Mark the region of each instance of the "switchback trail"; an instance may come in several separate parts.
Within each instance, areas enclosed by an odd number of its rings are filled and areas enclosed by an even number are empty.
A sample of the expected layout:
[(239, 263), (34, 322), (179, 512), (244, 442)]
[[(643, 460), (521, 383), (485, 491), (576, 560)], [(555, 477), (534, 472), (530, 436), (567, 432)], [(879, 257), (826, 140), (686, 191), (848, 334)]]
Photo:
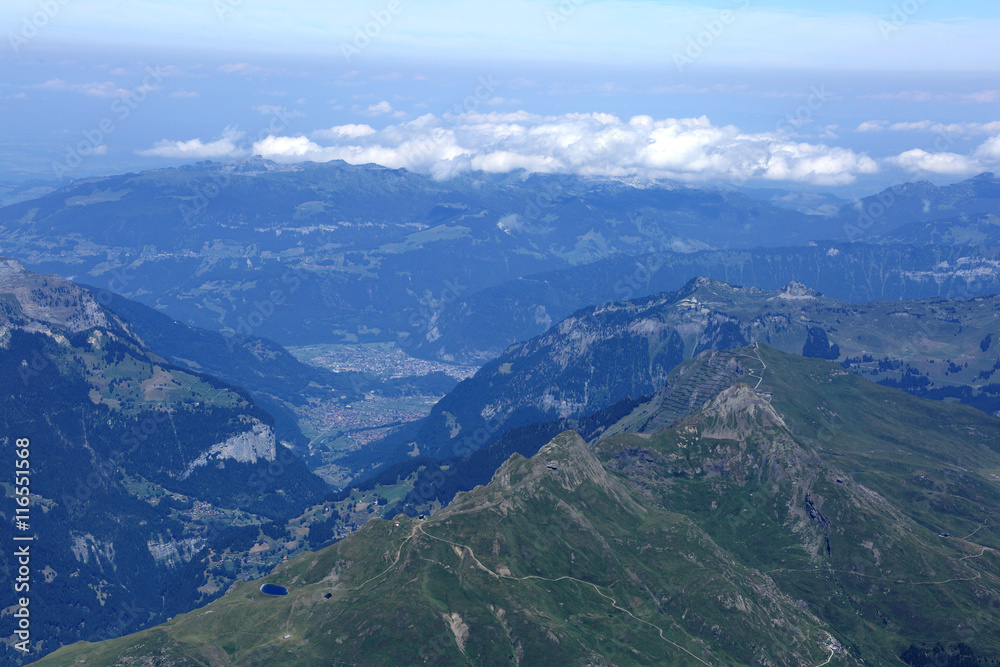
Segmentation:
[(660, 639), (690, 656), (702, 664), (711, 666), (711, 663), (706, 662), (683, 647), (666, 638), (662, 629), (654, 624), (637, 617), (628, 610), (618, 605), (614, 598), (606, 594), (595, 584), (569, 576), (565, 576), (554, 579), (535, 575), (531, 575), (524, 577), (517, 577), (510, 575), (504, 575), (493, 571), (481, 563), (474, 553), (471, 547), (453, 542), (430, 534), (424, 531), (422, 524), (417, 524), (421, 534), (427, 537), (450, 545), (468, 553), (478, 568), (498, 579), (504, 579), (516, 581), (539, 580), (554, 583), (566, 580), (573, 581), (582, 585), (589, 586), (602, 597), (611, 602), (614, 608), (626, 614), (635, 620), (651, 627), (658, 631)]

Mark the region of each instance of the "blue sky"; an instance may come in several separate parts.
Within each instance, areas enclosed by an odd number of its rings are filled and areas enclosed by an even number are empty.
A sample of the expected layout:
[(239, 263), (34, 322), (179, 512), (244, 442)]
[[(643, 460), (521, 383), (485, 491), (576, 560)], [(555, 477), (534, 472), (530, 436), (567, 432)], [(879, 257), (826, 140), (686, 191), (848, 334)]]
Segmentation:
[(212, 159), (234, 159), (258, 153), (280, 161), (343, 159), (402, 166), (444, 177), (470, 169), (564, 171), (588, 174), (866, 191), (904, 178), (958, 179), (1000, 164), (1000, 51), (994, 45), (1000, 22), (997, 3), (920, 0), (833, 3), (738, 0), (679, 2), (593, 0), (469, 2), (393, 0), (347, 3), (246, 0), (5, 0), (0, 18), (0, 180), (87, 176)]

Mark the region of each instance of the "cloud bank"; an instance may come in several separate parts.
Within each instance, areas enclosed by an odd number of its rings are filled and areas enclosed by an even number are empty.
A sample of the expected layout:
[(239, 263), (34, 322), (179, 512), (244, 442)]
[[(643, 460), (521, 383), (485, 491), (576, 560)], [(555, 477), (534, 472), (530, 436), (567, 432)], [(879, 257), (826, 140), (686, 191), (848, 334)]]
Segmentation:
[(748, 134), (733, 126), (714, 126), (707, 117), (657, 120), (645, 115), (623, 120), (614, 115), (598, 113), (542, 116), (521, 111), (512, 113), (468, 113), (453, 117), (441, 117), (430, 114), (378, 130), (366, 125), (345, 125), (315, 132), (308, 136), (269, 136), (253, 145), (253, 152), (278, 162), (343, 160), (352, 164), (374, 163), (393, 168), (404, 168), (445, 178), (467, 171), (507, 172), (522, 169), (532, 172), (573, 173), (585, 176), (663, 178), (686, 180), (757, 179), (831, 185), (851, 183), (859, 174), (877, 173), (878, 165), (868, 156), (843, 148), (801, 142), (779, 133)]
[[(237, 158), (251, 153), (282, 163), (341, 160), (354, 164), (372, 163), (447, 178), (469, 171), (503, 173), (521, 169), (540, 173), (571, 173), (585, 176), (680, 180), (685, 181), (784, 182), (823, 186), (847, 185), (889, 167), (916, 174), (967, 175), (1000, 163), (1000, 135), (989, 139), (970, 155), (914, 149), (879, 160), (849, 148), (802, 140), (787, 130), (749, 134), (732, 125), (716, 126), (706, 117), (656, 119), (643, 115), (625, 119), (604, 112), (545, 116), (520, 111), (511, 113), (429, 114), (378, 129), (366, 124), (340, 125), (297, 136), (269, 135), (248, 146), (240, 146), (241, 135), (230, 128), (218, 141), (161, 141), (141, 155), (182, 158)], [(868, 121), (858, 131), (935, 129), (934, 124), (892, 124), (882, 121)], [(996, 123), (962, 127), (967, 135), (997, 130)]]
[(248, 150), (239, 146), (239, 142), (243, 139), (244, 133), (231, 128), (227, 128), (220, 139), (206, 143), (197, 138), (187, 141), (172, 141), (164, 139), (156, 143), (153, 148), (136, 152), (140, 155), (154, 157), (192, 159), (218, 159), (243, 157), (249, 154)]

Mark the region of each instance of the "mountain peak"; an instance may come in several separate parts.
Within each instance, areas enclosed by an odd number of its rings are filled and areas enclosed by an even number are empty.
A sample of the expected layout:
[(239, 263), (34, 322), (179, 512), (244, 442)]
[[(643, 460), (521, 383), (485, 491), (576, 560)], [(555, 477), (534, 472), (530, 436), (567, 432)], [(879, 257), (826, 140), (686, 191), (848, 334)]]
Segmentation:
[(710, 401), (696, 417), (703, 424), (702, 437), (742, 440), (758, 429), (777, 428), (788, 431), (788, 427), (783, 419), (773, 408), (768, 397), (756, 391), (746, 384), (739, 383), (725, 389)]
[(0, 280), (5, 281), (9, 275), (25, 274), (28, 272), (19, 261), (12, 259), (0, 257)]
[(0, 258), (0, 294), (10, 294), (16, 299), (21, 311), (26, 317), (39, 322), (61, 326), (76, 333), (97, 327), (110, 328), (109, 317), (89, 292), (58, 276), (37, 274), (26, 270), (20, 262), (12, 259)]
[(632, 514), (641, 514), (645, 511), (635, 500), (621, 481), (610, 475), (583, 438), (574, 431), (565, 431), (554, 438), (529, 459), (517, 454), (513, 455), (498, 469), (489, 485), (467, 493), (457, 495), (451, 505), (442, 510), (441, 516), (454, 512), (461, 513), (473, 506), (480, 506), (487, 500), (509, 507), (523, 499), (536, 496), (545, 489), (558, 495), (568, 492), (575, 495), (588, 482)]
[(822, 296), (819, 292), (808, 287), (803, 283), (796, 281), (792, 281), (780, 290), (777, 298), (791, 300), (804, 300), (815, 299)]

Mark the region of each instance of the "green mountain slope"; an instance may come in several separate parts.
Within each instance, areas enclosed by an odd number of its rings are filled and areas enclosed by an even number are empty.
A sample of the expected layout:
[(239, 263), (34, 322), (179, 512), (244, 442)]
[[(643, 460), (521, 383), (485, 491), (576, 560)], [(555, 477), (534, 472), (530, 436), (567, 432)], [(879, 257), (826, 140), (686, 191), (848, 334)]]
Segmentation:
[[(643, 434), (614, 436), (600, 444), (601, 457), (609, 468), (648, 490), (658, 503), (680, 508), (741, 561), (768, 572), (781, 589), (800, 600), (849, 639), (848, 645), (875, 664), (888, 664), (910, 644), (963, 641), (979, 646), (980, 656), (1000, 656), (995, 628), (1000, 605), (995, 589), (1000, 569), (1000, 533), (996, 529), (1000, 498), (1000, 436), (998, 420), (963, 406), (935, 404), (871, 384), (839, 368), (760, 347), (759, 360), (748, 350), (725, 353), (763, 381), (753, 380), (738, 392), (727, 390), (700, 413), (651, 438)], [(777, 435), (762, 438), (749, 413), (782, 421)]]
[[(612, 435), (589, 447), (576, 433), (563, 433), (529, 459), (514, 455), (487, 485), (457, 496), (453, 503), (426, 520), (376, 520), (327, 550), (301, 556), (276, 569), (265, 581), (288, 588), (288, 596), (264, 596), (258, 582), (239, 584), (220, 600), (149, 631), (96, 645), (75, 644), (41, 661), (39, 665), (192, 664), (206, 665), (321, 664), (838, 665), (916, 664), (940, 642), (942, 664), (992, 665), (1000, 655), (997, 632), (1000, 533), (995, 516), (1000, 503), (1000, 420), (965, 406), (931, 402), (867, 382), (835, 365), (760, 347), (699, 356), (685, 367), (690, 378), (712, 357), (723, 356), (735, 379), (667, 429)], [(637, 408), (655, 416), (657, 407)]]

